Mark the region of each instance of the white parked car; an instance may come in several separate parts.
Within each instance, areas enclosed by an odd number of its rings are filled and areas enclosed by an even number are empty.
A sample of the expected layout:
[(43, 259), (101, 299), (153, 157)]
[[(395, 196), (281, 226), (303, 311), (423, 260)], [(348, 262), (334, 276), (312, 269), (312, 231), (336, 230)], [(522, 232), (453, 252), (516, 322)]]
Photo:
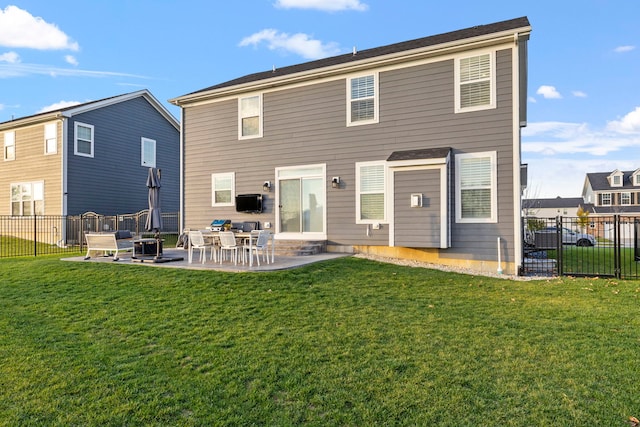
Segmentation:
[[(596, 246), (596, 241), (595, 237), (589, 234), (581, 233), (573, 231), (564, 227), (561, 229), (562, 233), (562, 243), (566, 245), (587, 246)], [(557, 233), (557, 227), (548, 227), (540, 231), (546, 232)]]

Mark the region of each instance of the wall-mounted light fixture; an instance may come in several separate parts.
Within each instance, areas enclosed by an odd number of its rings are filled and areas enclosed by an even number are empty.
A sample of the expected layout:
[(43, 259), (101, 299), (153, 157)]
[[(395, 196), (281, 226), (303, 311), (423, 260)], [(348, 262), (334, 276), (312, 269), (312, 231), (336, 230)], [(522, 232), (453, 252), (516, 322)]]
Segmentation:
[(263, 191), (265, 192), (269, 192), (271, 188), (271, 182), (269, 181), (265, 181), (263, 184)]
[(331, 181), (332, 187), (333, 188), (339, 188), (340, 184), (340, 177), (338, 176), (334, 177), (333, 177)]

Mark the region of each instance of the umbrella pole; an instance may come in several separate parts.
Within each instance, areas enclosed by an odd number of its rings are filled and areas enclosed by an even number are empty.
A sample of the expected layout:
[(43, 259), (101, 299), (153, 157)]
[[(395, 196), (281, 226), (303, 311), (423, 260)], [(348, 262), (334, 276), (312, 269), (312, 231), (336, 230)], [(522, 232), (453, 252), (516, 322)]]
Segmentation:
[(156, 247), (157, 251), (155, 259), (159, 259), (161, 258), (160, 253), (160, 234), (159, 230), (156, 230), (155, 239), (156, 237)]

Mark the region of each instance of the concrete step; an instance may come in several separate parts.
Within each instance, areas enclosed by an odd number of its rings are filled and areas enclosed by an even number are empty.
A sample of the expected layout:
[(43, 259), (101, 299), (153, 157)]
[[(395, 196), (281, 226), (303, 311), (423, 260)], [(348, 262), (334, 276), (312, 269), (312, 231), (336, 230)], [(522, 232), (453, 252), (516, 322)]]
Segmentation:
[(275, 249), (276, 255), (285, 256), (298, 256), (313, 255), (326, 252), (326, 241), (312, 241), (290, 240), (275, 240)]

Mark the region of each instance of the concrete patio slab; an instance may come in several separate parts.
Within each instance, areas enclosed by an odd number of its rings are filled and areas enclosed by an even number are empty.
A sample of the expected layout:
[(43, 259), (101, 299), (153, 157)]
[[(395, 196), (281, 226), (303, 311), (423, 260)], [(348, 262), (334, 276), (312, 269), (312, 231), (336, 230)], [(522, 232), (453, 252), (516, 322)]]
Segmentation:
[(254, 265), (250, 267), (247, 262), (244, 266), (241, 262), (236, 265), (229, 261), (225, 261), (221, 264), (208, 259), (204, 264), (194, 258), (193, 263), (188, 263), (188, 253), (185, 249), (171, 248), (163, 249), (163, 258), (183, 258), (180, 260), (165, 262), (154, 262), (153, 257), (142, 257), (138, 256), (139, 259), (132, 259), (130, 253), (125, 253), (119, 254), (119, 261), (113, 261), (113, 257), (103, 256), (95, 256), (85, 261), (84, 256), (63, 258), (62, 261), (70, 261), (90, 263), (103, 263), (122, 264), (146, 266), (166, 268), (177, 268), (199, 270), (212, 270), (230, 272), (258, 272), (284, 270), (291, 269), (318, 262), (348, 256), (351, 254), (337, 253), (323, 253), (315, 255), (293, 256), (276, 256), (274, 264), (267, 264), (262, 261), (259, 267), (254, 259)]

